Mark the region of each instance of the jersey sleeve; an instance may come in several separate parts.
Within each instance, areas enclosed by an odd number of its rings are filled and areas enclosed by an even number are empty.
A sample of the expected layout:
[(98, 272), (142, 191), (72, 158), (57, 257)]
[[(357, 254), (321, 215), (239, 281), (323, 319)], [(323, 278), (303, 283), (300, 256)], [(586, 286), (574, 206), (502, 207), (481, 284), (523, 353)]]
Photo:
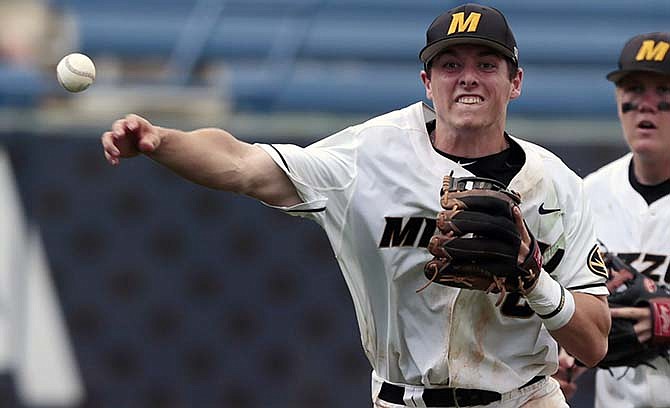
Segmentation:
[(582, 180), (577, 177), (573, 194), (566, 196), (565, 206), (567, 210), (564, 219), (566, 235), (565, 256), (559, 267), (560, 274), (556, 277), (562, 285), (568, 289), (573, 291), (605, 296), (609, 294), (605, 284), (608, 274), (598, 248), (590, 203), (585, 198)]
[(340, 220), (344, 214), (356, 175), (357, 133), (354, 128), (349, 128), (304, 148), (290, 144), (257, 144), (265, 150), (290, 179), (303, 202), (290, 207), (282, 207), (270, 206), (279, 209), (289, 214), (313, 219), (322, 224), (326, 214)]

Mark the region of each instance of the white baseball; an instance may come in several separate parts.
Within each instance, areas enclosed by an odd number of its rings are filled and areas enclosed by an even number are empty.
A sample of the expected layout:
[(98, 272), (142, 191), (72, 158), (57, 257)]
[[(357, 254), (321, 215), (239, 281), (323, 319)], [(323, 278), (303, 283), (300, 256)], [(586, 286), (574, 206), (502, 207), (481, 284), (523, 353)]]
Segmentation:
[(92, 84), (95, 79), (96, 73), (95, 67), (93, 61), (86, 55), (78, 53), (72, 53), (62, 58), (56, 67), (58, 81), (62, 87), (71, 92), (80, 92), (85, 90)]

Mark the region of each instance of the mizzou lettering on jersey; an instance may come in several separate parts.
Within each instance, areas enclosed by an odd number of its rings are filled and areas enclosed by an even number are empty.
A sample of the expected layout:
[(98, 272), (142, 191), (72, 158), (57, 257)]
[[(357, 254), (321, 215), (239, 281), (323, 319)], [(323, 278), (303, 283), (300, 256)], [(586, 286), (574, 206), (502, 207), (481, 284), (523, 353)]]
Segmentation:
[[(385, 226), (379, 244), (379, 248), (404, 247), (427, 247), (431, 238), (436, 232), (436, 219), (421, 217), (385, 217)], [(565, 252), (564, 247), (564, 237), (562, 233), (553, 244), (548, 244), (538, 239), (538, 243), (543, 254), (543, 267), (549, 274), (555, 270), (563, 258)], [(535, 313), (518, 293), (508, 293), (500, 309), (502, 314), (508, 317), (519, 318), (531, 318)], [(590, 252), (589, 261), (594, 256)]]
[[(436, 232), (436, 220), (431, 218), (419, 217), (385, 217), (385, 227), (379, 243), (379, 248), (402, 247), (427, 247), (431, 238)], [(563, 258), (564, 250), (562, 247), (562, 239), (552, 245), (546, 244), (538, 239), (538, 243), (543, 254), (544, 263), (543, 268), (549, 273), (553, 272)]]
[(667, 53), (670, 48), (670, 44), (666, 42), (662, 41), (657, 42), (657, 43), (653, 40), (645, 40), (640, 47), (637, 54), (635, 59), (638, 61), (644, 61), (642, 60), (650, 61), (654, 60), (659, 62), (664, 60)]
[(665, 255), (653, 254), (646, 254), (638, 252), (624, 253), (616, 253), (620, 258), (639, 270), (643, 274), (651, 278), (654, 282), (659, 283), (663, 282), (667, 285), (670, 284), (670, 262), (668, 262), (664, 271), (663, 266), (669, 258)]
[(563, 258), (565, 251), (563, 247), (562, 248), (564, 241), (561, 236), (561, 239), (552, 245), (543, 242), (538, 239), (538, 244), (542, 253), (543, 259), (543, 269), (549, 273), (552, 273), (556, 269), (560, 262)]
[[(379, 245), (380, 248), (397, 247), (401, 246), (406, 247), (427, 247), (431, 238), (436, 232), (436, 219), (420, 217), (385, 217), (386, 223)], [(420, 238), (417, 243), (417, 238), (421, 232)]]

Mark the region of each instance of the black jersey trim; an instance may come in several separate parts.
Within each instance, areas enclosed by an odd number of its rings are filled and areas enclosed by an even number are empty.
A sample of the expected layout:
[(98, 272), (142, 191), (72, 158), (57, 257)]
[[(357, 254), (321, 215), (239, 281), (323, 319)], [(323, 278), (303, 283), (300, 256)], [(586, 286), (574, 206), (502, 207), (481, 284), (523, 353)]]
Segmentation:
[[(526, 161), (526, 155), (522, 147), (515, 141), (511, 137), (506, 131), (504, 134), (505, 139), (509, 143), (509, 147), (497, 153), (481, 157), (473, 158), (467, 158), (453, 155), (438, 149), (434, 146), (434, 142), (431, 137), (431, 144), (435, 152), (444, 157), (460, 165), (473, 174), (479, 177), (484, 177), (494, 179), (508, 186), (511, 181), (520, 171)], [(426, 126), (429, 136), (435, 127), (435, 121), (427, 122)]]
[(635, 176), (633, 164), (633, 159), (630, 160), (628, 171), (629, 182), (634, 190), (644, 198), (648, 205), (650, 205), (654, 202), (670, 194), (670, 180), (666, 180), (660, 183), (653, 185), (645, 185), (639, 182)]
[(270, 144), (268, 145), (273, 148), (276, 151), (285, 167), (286, 167), (288, 173), (290, 173), (291, 172), (289, 167), (285, 159), (281, 153), (274, 145)]
[(323, 207), (314, 209), (298, 210), (285, 210), (285, 212), (296, 213), (304, 212), (305, 213), (313, 213), (322, 212), (326, 210), (326, 207)]
[(592, 284), (576, 286), (567, 288), (569, 290), (577, 290), (590, 288), (599, 287), (606, 287), (605, 283), (600, 283), (596, 284)]

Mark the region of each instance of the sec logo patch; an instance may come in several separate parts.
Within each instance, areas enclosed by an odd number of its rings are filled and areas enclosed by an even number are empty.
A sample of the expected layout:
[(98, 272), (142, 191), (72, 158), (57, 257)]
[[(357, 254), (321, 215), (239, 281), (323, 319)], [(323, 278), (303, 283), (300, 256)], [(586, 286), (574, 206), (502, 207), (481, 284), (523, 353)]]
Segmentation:
[(595, 245), (589, 253), (587, 263), (589, 269), (595, 274), (601, 276), (605, 278), (609, 278), (609, 273), (601, 254), (600, 253), (598, 245)]

